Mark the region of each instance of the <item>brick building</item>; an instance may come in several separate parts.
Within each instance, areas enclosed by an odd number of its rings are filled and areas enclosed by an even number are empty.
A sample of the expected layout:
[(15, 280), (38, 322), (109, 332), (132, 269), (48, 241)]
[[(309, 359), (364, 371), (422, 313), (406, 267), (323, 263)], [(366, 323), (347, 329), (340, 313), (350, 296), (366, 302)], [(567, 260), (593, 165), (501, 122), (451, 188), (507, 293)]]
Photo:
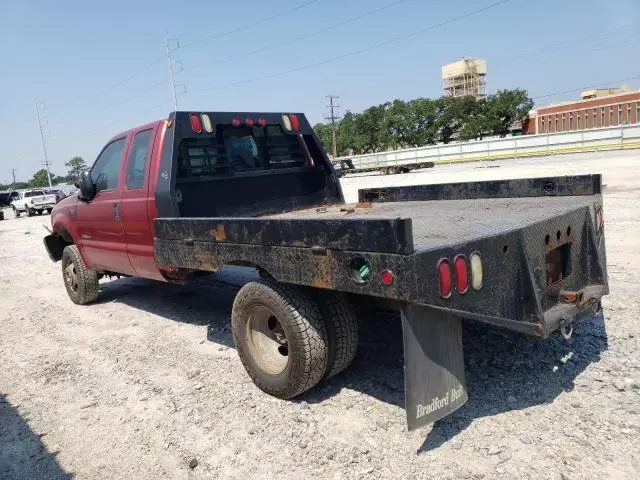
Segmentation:
[[(526, 129), (526, 133), (535, 133), (540, 134), (580, 130), (605, 127), (640, 123), (640, 91), (636, 91), (613, 89), (583, 91), (581, 100), (554, 104), (536, 109), (535, 116), (535, 122)], [(535, 132), (531, 127), (535, 124)]]

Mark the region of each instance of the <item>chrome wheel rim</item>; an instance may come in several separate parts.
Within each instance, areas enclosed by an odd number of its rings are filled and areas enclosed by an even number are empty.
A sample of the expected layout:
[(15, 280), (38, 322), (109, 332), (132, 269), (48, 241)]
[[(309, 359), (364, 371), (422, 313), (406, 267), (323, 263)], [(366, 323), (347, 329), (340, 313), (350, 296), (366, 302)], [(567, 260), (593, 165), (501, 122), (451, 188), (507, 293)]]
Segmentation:
[(248, 345), (252, 356), (259, 368), (268, 374), (275, 375), (281, 374), (287, 367), (289, 359), (288, 339), (284, 330), (276, 315), (267, 306), (255, 306), (251, 311), (249, 319), (247, 323), (247, 333)]
[(68, 287), (68, 288), (74, 292), (78, 292), (78, 278), (76, 273), (74, 264), (71, 263), (65, 267), (64, 272), (64, 279), (65, 283)]

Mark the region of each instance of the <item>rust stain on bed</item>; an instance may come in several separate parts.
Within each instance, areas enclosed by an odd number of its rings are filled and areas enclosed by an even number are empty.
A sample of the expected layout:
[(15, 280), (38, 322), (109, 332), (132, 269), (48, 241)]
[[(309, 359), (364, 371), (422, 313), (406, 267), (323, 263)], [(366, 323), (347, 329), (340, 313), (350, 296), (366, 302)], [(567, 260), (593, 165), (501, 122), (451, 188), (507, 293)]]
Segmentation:
[(226, 240), (226, 233), (224, 224), (220, 223), (216, 228), (210, 230), (209, 232), (212, 237), (217, 241), (222, 241)]
[(316, 288), (329, 289), (333, 287), (332, 272), (332, 262), (328, 256), (313, 256), (313, 275), (312, 286)]

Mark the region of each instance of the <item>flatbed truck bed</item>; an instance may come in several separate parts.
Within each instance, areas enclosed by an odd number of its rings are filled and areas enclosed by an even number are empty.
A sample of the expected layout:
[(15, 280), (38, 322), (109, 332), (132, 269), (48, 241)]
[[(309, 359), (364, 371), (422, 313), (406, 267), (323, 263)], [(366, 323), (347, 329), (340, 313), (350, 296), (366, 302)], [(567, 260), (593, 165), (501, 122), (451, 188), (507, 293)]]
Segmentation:
[(587, 197), (544, 197), (542, 198), (493, 198), (478, 200), (404, 201), (384, 203), (358, 203), (312, 208), (278, 214), (267, 215), (266, 218), (291, 219), (384, 219), (391, 220), (399, 218), (411, 220), (414, 250), (418, 252), (452, 247), (457, 244), (515, 231), (529, 225), (547, 220), (592, 205), (592, 200)]
[[(467, 400), (461, 333), (461, 319), (472, 319), (543, 338), (559, 331), (568, 338), (576, 321), (601, 309), (601, 298), (608, 293), (600, 175), (589, 175), (364, 189), (359, 191), (358, 204), (346, 204), (335, 170), (303, 114), (234, 112), (172, 112), (168, 118), (123, 133), (108, 143), (92, 168), (80, 176), (78, 196), (61, 201), (53, 210), (51, 234), (43, 239), (52, 261), (62, 260), (63, 282), (72, 301), (86, 305), (99, 297), (98, 279), (104, 275), (140, 276), (166, 282), (187, 283), (194, 272), (212, 272), (227, 264), (249, 266), (258, 269), (261, 279), (242, 286), (234, 302), (231, 321), (237, 352), (256, 386), (279, 398), (293, 398), (347, 368), (356, 353), (358, 332), (357, 306), (377, 304), (401, 313), (405, 353), (405, 396), (409, 430), (436, 421), (462, 406)], [(122, 162), (117, 173), (112, 162)]]

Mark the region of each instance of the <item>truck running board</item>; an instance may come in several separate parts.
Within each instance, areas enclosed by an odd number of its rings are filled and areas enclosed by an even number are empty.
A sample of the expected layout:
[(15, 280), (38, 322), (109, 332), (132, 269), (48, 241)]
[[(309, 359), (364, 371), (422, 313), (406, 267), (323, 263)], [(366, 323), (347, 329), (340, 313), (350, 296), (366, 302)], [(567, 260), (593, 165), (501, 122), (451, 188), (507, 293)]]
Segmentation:
[(405, 303), (401, 311), (404, 343), (405, 373), (405, 407), (409, 431), (432, 423), (448, 415), (465, 404), (468, 398), (465, 381), (461, 318), (450, 313), (419, 305)]

